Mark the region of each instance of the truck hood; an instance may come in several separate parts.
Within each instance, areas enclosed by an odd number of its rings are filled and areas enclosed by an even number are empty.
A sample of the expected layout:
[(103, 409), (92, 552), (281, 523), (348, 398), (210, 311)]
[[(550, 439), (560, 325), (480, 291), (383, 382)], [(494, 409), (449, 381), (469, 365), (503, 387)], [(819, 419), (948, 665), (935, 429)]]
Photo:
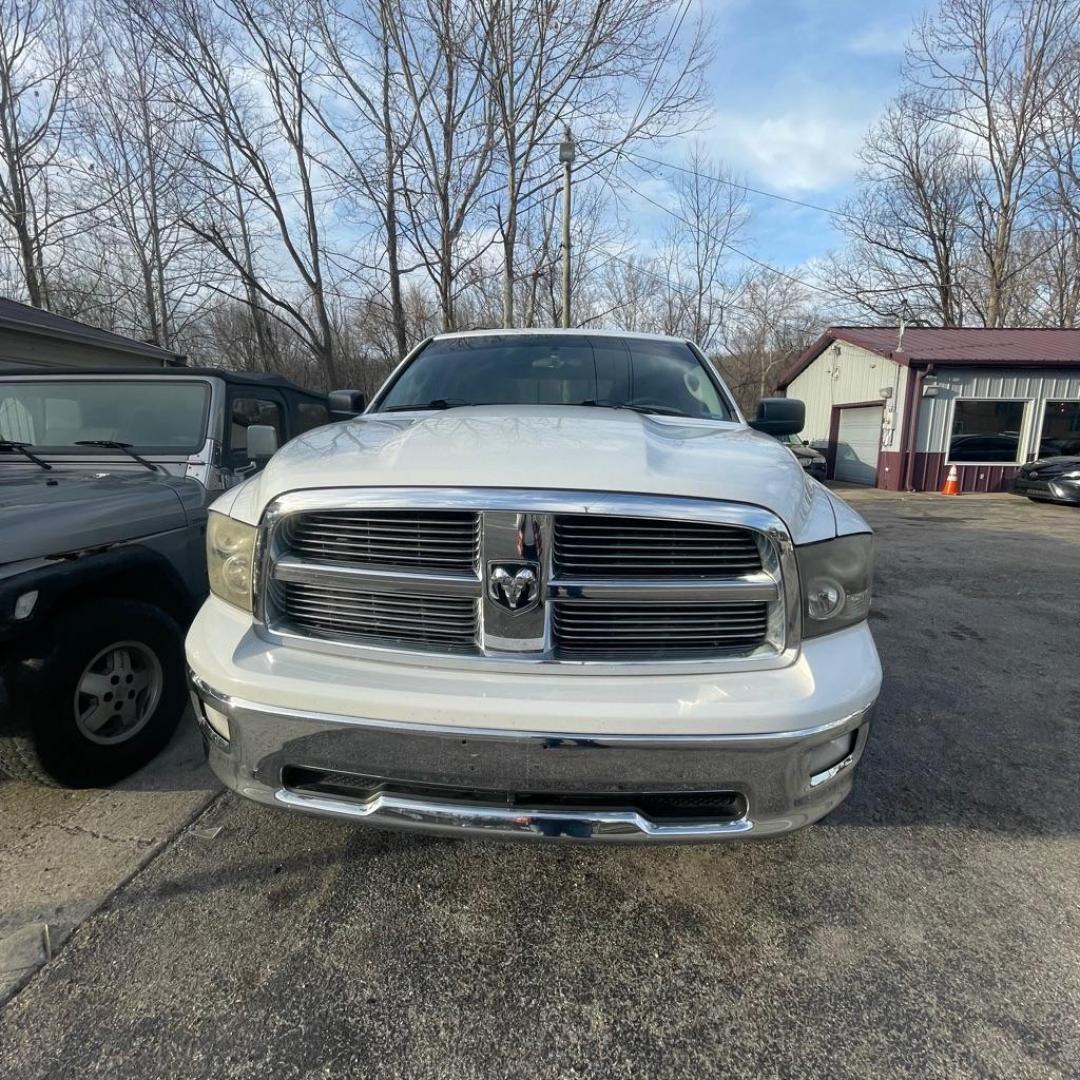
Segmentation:
[(312, 431), (286, 444), (260, 475), (226, 495), (216, 508), (255, 524), (270, 501), (284, 492), (322, 488), (375, 486), (527, 488), (688, 496), (764, 506), (781, 517), (799, 540), (810, 526), (815, 539), (835, 535), (836, 523), (829, 494), (806, 476), (794, 457), (780, 443), (741, 424), (644, 415), (630, 410), (556, 406), (477, 406), (432, 413), (374, 414)]
[(0, 564), (67, 554), (154, 534), (184, 526), (187, 522), (181, 489), (198, 483), (141, 470), (106, 472), (56, 466), (49, 472), (27, 462), (27, 467), (5, 460), (0, 466)]

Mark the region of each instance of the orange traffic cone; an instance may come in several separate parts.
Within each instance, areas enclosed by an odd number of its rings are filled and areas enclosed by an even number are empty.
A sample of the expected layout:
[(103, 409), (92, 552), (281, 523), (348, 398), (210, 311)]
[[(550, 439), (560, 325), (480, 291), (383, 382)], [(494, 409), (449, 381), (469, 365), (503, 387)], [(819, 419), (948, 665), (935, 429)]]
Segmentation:
[(955, 464), (950, 467), (948, 475), (941, 491), (942, 495), (956, 496), (960, 494), (960, 487), (957, 469)]

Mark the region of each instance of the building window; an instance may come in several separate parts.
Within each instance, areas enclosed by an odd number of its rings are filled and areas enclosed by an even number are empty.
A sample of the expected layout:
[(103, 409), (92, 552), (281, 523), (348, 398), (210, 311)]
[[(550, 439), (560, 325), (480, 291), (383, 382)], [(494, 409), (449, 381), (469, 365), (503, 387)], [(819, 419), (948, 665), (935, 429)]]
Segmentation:
[(1038, 457), (1065, 456), (1080, 455), (1080, 400), (1066, 401), (1060, 400), (1045, 402)]
[(987, 400), (961, 399), (955, 401), (948, 460), (955, 463), (1016, 464), (1020, 461), (1021, 439), (1026, 402), (1014, 400)]

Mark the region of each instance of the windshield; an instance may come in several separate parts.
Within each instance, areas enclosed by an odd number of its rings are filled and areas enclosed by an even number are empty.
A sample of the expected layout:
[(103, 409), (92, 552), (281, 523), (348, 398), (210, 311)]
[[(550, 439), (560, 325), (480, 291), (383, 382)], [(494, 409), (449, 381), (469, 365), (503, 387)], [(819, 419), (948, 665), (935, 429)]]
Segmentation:
[(733, 412), (694, 351), (686, 343), (646, 339), (538, 334), (534, 335), (489, 335), (433, 341), (403, 370), (376, 406), (376, 411), (453, 407), (463, 405), (592, 405), (637, 408), (647, 412), (733, 421)]
[(27, 443), (38, 449), (95, 453), (94, 449), (75, 445), (81, 441), (106, 440), (128, 443), (136, 450), (166, 454), (192, 454), (204, 444), (210, 392), (207, 382), (179, 381), (170, 376), (166, 379), (123, 380), (64, 380), (56, 379), (0, 381), (0, 438)]

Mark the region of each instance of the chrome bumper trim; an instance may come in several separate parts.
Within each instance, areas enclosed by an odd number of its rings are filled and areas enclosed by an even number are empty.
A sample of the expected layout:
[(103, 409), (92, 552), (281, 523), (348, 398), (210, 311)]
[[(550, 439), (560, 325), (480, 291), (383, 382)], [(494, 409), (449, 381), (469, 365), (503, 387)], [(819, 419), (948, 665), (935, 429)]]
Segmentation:
[(274, 796), (281, 805), (318, 814), (365, 820), (381, 825), (409, 829), (509, 835), (522, 838), (587, 840), (591, 839), (646, 840), (695, 840), (731, 838), (747, 834), (754, 828), (748, 819), (696, 824), (659, 824), (635, 811), (549, 810), (541, 811), (492, 806), (472, 806), (382, 794), (364, 802), (354, 802), (281, 789)]

